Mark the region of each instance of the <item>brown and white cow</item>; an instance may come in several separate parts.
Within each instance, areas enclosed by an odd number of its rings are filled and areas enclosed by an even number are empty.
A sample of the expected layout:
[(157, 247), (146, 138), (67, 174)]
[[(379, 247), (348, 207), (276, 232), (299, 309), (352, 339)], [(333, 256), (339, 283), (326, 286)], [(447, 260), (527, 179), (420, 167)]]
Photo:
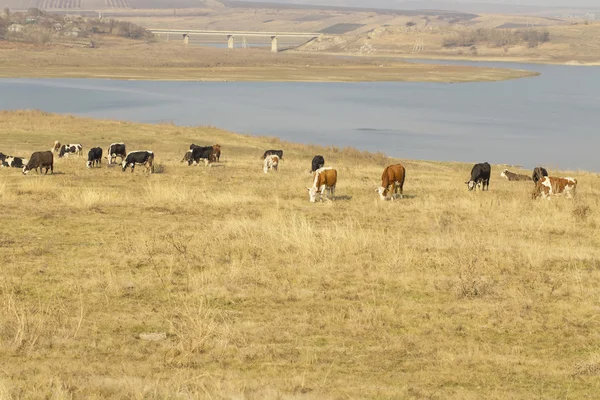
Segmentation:
[(54, 141), (53, 148), (52, 146), (51, 151), (54, 153), (58, 153), (60, 150), (62, 145), (61, 144), (59, 141)]
[(331, 197), (333, 197), (335, 193), (335, 189), (337, 181), (337, 171), (330, 167), (324, 167), (315, 171), (313, 185), (311, 188), (307, 188), (309, 195), (309, 200), (314, 203), (318, 194), (322, 202), (325, 191), (329, 191)]
[(552, 195), (558, 196), (563, 194), (569, 198), (573, 198), (576, 191), (577, 180), (570, 177), (562, 178), (545, 176), (538, 181), (532, 194), (533, 199), (540, 197), (540, 196), (549, 200)]
[(533, 178), (527, 175), (514, 173), (508, 170), (508, 169), (504, 169), (500, 175), (505, 178), (509, 181), (531, 181)]
[(264, 159), (263, 166), (263, 171), (265, 174), (269, 172), (268, 171), (270, 168), (276, 172), (278, 171), (279, 157), (276, 155), (269, 155)]
[(213, 148), (214, 160), (217, 162), (221, 161), (220, 160), (221, 150), (221, 146), (218, 144), (216, 144), (212, 146)]
[(376, 190), (379, 194), (381, 200), (386, 200), (390, 198), (394, 200), (396, 196), (403, 198), (403, 186), (405, 179), (405, 167), (401, 164), (396, 164), (385, 167), (382, 176), (382, 185)]

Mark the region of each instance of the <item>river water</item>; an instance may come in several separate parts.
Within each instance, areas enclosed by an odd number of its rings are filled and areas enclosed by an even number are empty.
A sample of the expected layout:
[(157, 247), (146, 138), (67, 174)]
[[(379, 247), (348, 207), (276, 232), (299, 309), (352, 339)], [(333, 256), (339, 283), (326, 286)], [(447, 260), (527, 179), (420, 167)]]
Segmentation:
[(285, 140), (385, 152), (389, 156), (411, 159), (519, 164), (529, 168), (539, 164), (555, 168), (600, 170), (600, 160), (595, 153), (600, 146), (600, 67), (557, 66), (547, 65), (478, 63), (474, 65), (527, 69), (541, 72), (542, 76), (501, 82), (448, 84), (440, 83), (320, 83), (122, 81), (95, 79), (0, 79), (0, 109), (37, 109), (52, 112), (153, 123), (170, 121), (180, 125), (212, 125), (242, 133), (276, 136)]

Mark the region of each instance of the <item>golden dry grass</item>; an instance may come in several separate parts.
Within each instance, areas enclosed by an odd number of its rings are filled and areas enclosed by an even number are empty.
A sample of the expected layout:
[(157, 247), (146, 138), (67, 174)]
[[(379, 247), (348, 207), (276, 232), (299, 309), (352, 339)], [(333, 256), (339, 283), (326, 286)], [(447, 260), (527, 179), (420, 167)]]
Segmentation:
[(417, 81), (440, 82), (493, 81), (533, 76), (533, 72), (520, 70), (455, 66), (421, 65), (388, 60), (344, 59), (338, 57), (310, 54), (271, 53), (266, 49), (237, 49), (231, 50), (190, 46), (186, 47), (181, 43), (144, 43), (106, 38), (100, 41), (97, 50), (83, 47), (84, 42), (76, 42), (65, 45), (39, 46), (10, 43), (0, 43), (0, 77), (94, 78), (170, 80), (284, 81), (328, 81), (337, 82), (370, 81)]
[[(380, 202), (375, 192), (384, 165), (399, 161), (355, 150), (296, 145), (269, 138), (238, 135), (208, 127), (184, 127), (94, 120), (32, 112), (4, 112), (0, 114), (1, 152), (22, 155), (49, 148), (54, 140), (84, 143), (85, 148), (124, 139), (130, 149), (154, 149), (161, 173), (150, 176), (110, 168), (86, 169), (82, 158), (57, 159), (54, 176), (22, 176), (19, 170), (0, 169), (0, 199), (3, 227), (0, 237), (0, 398), (248, 398), (394, 398), (469, 399), (594, 398), (600, 389), (598, 290), (600, 284), (599, 177), (591, 173), (550, 171), (552, 175), (574, 174), (580, 185), (575, 200), (531, 201), (531, 183), (510, 183), (498, 177), (503, 166), (494, 166), (490, 192), (468, 193), (464, 184), (470, 164), (402, 160), (407, 169), (404, 201)], [(312, 181), (307, 171), (316, 152), (339, 170), (338, 200), (310, 205), (305, 187)], [(222, 163), (212, 168), (183, 166), (179, 161), (189, 143), (222, 144)], [(265, 148), (283, 148), (286, 154), (278, 173), (263, 174), (260, 157)]]

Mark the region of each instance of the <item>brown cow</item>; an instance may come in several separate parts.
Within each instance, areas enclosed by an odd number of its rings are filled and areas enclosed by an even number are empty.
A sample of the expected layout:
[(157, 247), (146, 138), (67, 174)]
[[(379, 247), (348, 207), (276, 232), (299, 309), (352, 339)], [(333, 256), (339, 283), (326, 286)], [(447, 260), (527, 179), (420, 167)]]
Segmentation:
[(221, 146), (218, 144), (216, 144), (212, 146), (213, 148), (214, 161), (219, 162), (221, 153)]
[(532, 177), (523, 174), (519, 174), (511, 172), (507, 169), (506, 169), (501, 173), (501, 177), (505, 178), (509, 181), (531, 181)]
[(35, 169), (38, 174), (41, 173), (42, 169), (45, 168), (45, 173), (46, 175), (49, 169), (53, 174), (53, 155), (52, 151), (44, 151), (40, 152), (34, 152), (31, 156), (28, 163), (23, 168), (23, 174), (26, 175), (29, 170)]
[(309, 195), (309, 200), (314, 203), (316, 201), (317, 193), (319, 196), (321, 201), (323, 201), (323, 195), (326, 190), (330, 192), (330, 197), (334, 196), (337, 179), (337, 171), (330, 167), (324, 167), (315, 171), (314, 178), (313, 187), (307, 188)]
[(276, 155), (269, 155), (264, 159), (263, 166), (263, 171), (265, 174), (269, 172), (268, 171), (270, 168), (276, 172), (278, 171), (279, 157)]
[(403, 186), (405, 179), (405, 167), (401, 164), (396, 164), (385, 167), (382, 176), (382, 186), (375, 190), (379, 193), (381, 200), (387, 200), (390, 193), (393, 201), (399, 193), (400, 198), (403, 198)]
[(51, 150), (53, 153), (57, 153), (59, 152), (62, 145), (61, 144), (59, 141), (55, 141)]
[(549, 200), (552, 195), (560, 195), (565, 194), (569, 198), (573, 198), (576, 190), (577, 180), (569, 177), (565, 178), (551, 177), (546, 176), (541, 178), (537, 183), (531, 197), (535, 199), (541, 196)]

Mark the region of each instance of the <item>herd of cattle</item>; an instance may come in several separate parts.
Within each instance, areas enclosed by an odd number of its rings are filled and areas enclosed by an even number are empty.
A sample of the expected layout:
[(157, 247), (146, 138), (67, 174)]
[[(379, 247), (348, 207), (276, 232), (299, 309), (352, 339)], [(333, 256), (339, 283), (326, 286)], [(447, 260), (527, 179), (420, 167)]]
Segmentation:
[[(34, 152), (29, 159), (20, 157), (8, 156), (0, 152), (0, 167), (22, 168), (23, 175), (34, 169), (40, 174), (45, 168), (45, 175), (49, 170), (53, 172), (54, 156), (56, 152), (59, 158), (65, 157), (71, 154), (83, 156), (83, 148), (81, 144), (64, 144), (56, 141), (50, 151), (42, 151)], [(535, 184), (532, 196), (533, 200), (539, 197), (550, 199), (552, 195), (565, 195), (570, 198), (574, 196), (578, 180), (571, 178), (549, 177), (545, 168), (536, 167), (531, 176), (511, 172), (505, 169), (500, 175), (510, 181), (531, 181)], [(318, 198), (322, 201), (334, 195), (337, 182), (337, 171), (331, 167), (325, 167), (325, 161), (322, 155), (316, 155), (311, 162), (311, 172), (314, 176), (312, 187), (307, 188), (310, 202), (315, 202)], [(123, 172), (130, 166), (132, 173), (136, 165), (143, 165), (148, 173), (154, 173), (154, 152), (145, 150), (138, 150), (127, 153), (125, 143), (111, 143), (105, 157), (109, 165), (115, 164), (118, 156)], [(402, 163), (385, 167), (381, 179), (381, 186), (376, 190), (382, 200), (392, 200), (403, 197), (403, 188), (406, 172)], [(188, 166), (197, 165), (202, 162), (206, 165), (220, 161), (221, 148), (219, 144), (211, 146), (200, 146), (192, 144), (180, 162), (187, 162)], [(471, 177), (466, 183), (470, 192), (475, 189), (489, 190), (491, 167), (488, 162), (475, 164), (471, 171)], [(267, 174), (269, 170), (277, 171), (280, 162), (283, 158), (283, 150), (266, 150), (263, 155), (263, 172)], [(94, 147), (88, 151), (87, 168), (102, 166), (103, 150), (99, 147)]]

